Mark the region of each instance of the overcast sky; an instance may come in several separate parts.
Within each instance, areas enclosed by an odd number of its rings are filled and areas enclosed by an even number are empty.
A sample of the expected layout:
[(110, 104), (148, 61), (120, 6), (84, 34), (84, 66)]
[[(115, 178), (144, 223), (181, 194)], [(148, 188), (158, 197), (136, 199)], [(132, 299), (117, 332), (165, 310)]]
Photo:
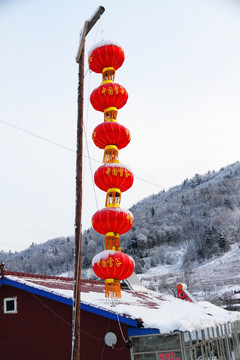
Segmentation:
[[(120, 161), (131, 167), (136, 177), (133, 187), (122, 195), (121, 207), (128, 208), (145, 197), (178, 184), (198, 173), (203, 174), (239, 160), (240, 132), (240, 0), (130, 0), (89, 1), (37, 0), (0, 0), (0, 31), (1, 45), (0, 68), (0, 190), (0, 250), (21, 250), (33, 243), (42, 243), (53, 237), (74, 235), (75, 202), (75, 165), (77, 102), (77, 81), (78, 67), (75, 61), (80, 32), (85, 20), (89, 19), (99, 5), (103, 5), (106, 11), (87, 37), (86, 52), (97, 42), (103, 40), (112, 40), (122, 45), (127, 59), (117, 72), (115, 81), (127, 88), (129, 99), (125, 107), (119, 111), (118, 120), (130, 129), (132, 140), (128, 147), (120, 151)], [(102, 161), (103, 152), (94, 146), (90, 137), (95, 126), (103, 121), (103, 116), (89, 105), (89, 96), (92, 90), (100, 84), (102, 76), (88, 71), (85, 78), (85, 111), (84, 120), (90, 157), (96, 160), (91, 162), (91, 168), (87, 156), (84, 161), (84, 175), (83, 230), (91, 225), (91, 217), (96, 210), (104, 207), (105, 193), (96, 188), (97, 202), (94, 195), (91, 174), (101, 165), (97, 161)], [(58, 146), (6, 124), (13, 125), (63, 146)]]

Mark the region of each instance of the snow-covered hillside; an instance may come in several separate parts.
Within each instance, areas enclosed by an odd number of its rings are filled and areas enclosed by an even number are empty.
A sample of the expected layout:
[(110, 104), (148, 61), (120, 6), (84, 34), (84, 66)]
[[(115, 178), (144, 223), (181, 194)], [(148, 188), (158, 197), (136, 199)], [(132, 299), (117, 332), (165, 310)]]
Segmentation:
[[(191, 290), (204, 300), (218, 297), (225, 291), (240, 290), (239, 270), (240, 250), (240, 162), (220, 168), (219, 172), (211, 171), (204, 175), (197, 174), (190, 180), (186, 179), (182, 184), (144, 199), (130, 209), (134, 216), (134, 223), (132, 229), (121, 237), (122, 250), (134, 257), (136, 264), (136, 272), (141, 278), (145, 285), (151, 288), (175, 292), (176, 281), (186, 282)], [(0, 261), (4, 261), (8, 270), (14, 270), (39, 273), (72, 275), (74, 266), (74, 237), (49, 240), (45, 244), (37, 245), (33, 244), (27, 249), (18, 253), (8, 253), (0, 252)], [(82, 257), (83, 275), (87, 277), (92, 276), (91, 263), (93, 256), (104, 249), (104, 237), (91, 228), (84, 232), (82, 242)]]
[(181, 257), (184, 250), (183, 248), (178, 248), (174, 253), (178, 258), (178, 262), (173, 265), (160, 265), (151, 268), (143, 274), (138, 275), (142, 282), (146, 287), (158, 290), (162, 292), (170, 293), (176, 293), (176, 284), (179, 282), (187, 283), (190, 290), (198, 299), (207, 299), (216, 302), (220, 301), (225, 294), (229, 295), (235, 291), (240, 291), (240, 244), (237, 243), (232, 245), (230, 250), (221, 256), (215, 256), (209, 261), (191, 268), (187, 271), (183, 271), (180, 265), (181, 261)]

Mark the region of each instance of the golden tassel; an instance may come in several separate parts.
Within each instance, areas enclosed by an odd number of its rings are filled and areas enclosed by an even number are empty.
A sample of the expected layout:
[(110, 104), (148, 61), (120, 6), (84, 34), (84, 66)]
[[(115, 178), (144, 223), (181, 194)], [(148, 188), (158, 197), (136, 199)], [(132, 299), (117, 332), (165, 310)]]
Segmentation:
[(106, 250), (110, 250), (121, 251), (120, 244), (120, 235), (117, 233), (112, 232), (108, 232), (105, 236), (105, 248)]
[(121, 293), (120, 280), (114, 279), (106, 279), (105, 284), (105, 297), (108, 298), (121, 298)]

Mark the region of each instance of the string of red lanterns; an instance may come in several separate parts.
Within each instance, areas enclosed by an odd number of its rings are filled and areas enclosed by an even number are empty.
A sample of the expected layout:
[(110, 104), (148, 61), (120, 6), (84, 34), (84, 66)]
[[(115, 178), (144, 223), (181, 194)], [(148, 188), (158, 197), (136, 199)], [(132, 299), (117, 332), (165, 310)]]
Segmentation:
[(128, 190), (132, 186), (134, 178), (132, 171), (126, 166), (120, 163), (119, 158), (119, 150), (127, 146), (131, 139), (129, 130), (124, 126), (117, 122), (117, 118), (118, 110), (122, 108), (126, 103), (128, 99), (128, 93), (124, 87), (114, 82), (116, 70), (123, 65), (125, 57), (123, 49), (115, 43), (111, 42), (101, 42), (93, 47), (89, 53), (89, 67), (93, 72), (102, 73), (102, 84), (92, 92), (90, 96), (90, 101), (94, 109), (104, 113), (104, 122), (98, 125), (93, 131), (92, 138), (95, 145), (99, 148), (104, 150), (103, 165), (98, 168), (94, 175), (94, 179), (95, 183), (101, 190), (106, 192), (106, 199), (105, 208), (97, 211), (92, 217), (92, 226), (98, 232), (105, 235), (105, 250), (96, 255), (92, 261), (92, 266), (95, 273), (100, 278), (105, 280), (105, 296), (110, 297), (117, 298), (121, 297), (120, 280), (123, 280), (131, 276), (134, 270), (135, 263), (131, 256), (121, 252), (120, 241), (120, 235), (124, 234), (132, 228), (133, 220), (133, 216), (130, 211), (120, 208), (121, 197), (121, 193)]

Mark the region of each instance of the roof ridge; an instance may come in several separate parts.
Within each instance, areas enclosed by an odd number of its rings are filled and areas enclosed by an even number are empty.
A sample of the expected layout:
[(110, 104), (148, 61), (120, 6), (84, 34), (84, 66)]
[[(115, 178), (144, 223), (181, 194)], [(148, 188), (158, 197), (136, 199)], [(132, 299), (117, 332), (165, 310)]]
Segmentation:
[[(44, 279), (62, 280), (72, 282), (74, 281), (74, 278), (70, 277), (64, 277), (53, 275), (47, 275), (39, 274), (27, 273), (23, 272), (11, 271), (5, 270), (4, 274), (5, 276), (9, 275), (21, 277), (27, 276), (28, 277)], [(98, 284), (103, 282), (99, 280), (87, 279), (81, 279), (82, 284), (83, 283), (85, 283), (89, 282), (93, 284)]]
[(10, 275), (22, 277), (25, 276), (34, 278), (51, 279), (70, 281), (71, 281), (75, 280), (72, 278), (57, 276), (53, 275), (49, 275), (35, 274), (22, 272), (12, 271), (5, 270), (5, 275)]

